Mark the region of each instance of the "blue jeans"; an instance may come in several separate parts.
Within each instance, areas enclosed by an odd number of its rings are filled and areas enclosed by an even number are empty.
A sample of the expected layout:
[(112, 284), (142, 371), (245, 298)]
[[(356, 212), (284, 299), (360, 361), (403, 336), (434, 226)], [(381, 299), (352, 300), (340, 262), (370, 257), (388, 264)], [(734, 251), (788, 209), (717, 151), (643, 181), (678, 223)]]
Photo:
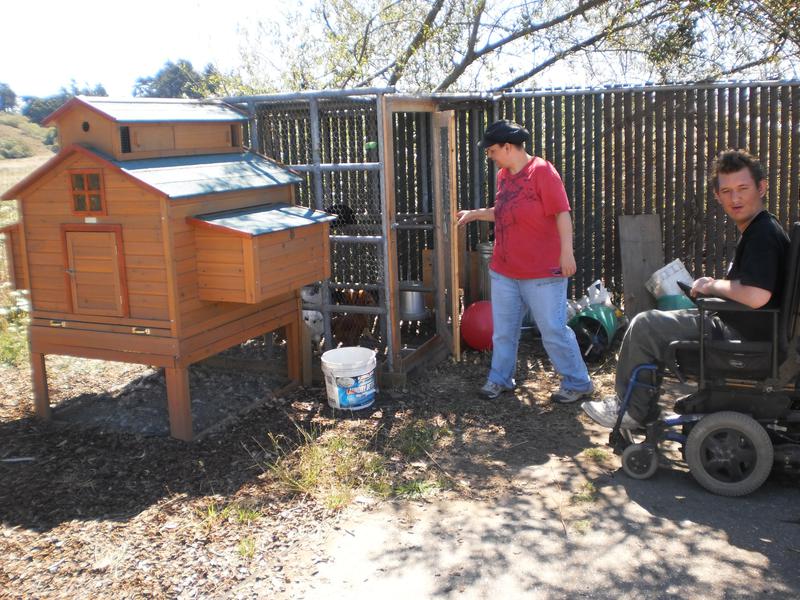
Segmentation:
[(556, 371), (560, 375), (563, 387), (571, 390), (588, 391), (592, 385), (573, 331), (566, 323), (566, 294), (568, 282), (567, 278), (561, 277), (534, 279), (512, 279), (499, 274), (490, 269), (493, 328), (493, 350), (491, 367), (488, 377), (491, 382), (513, 388), (521, 326), (527, 308), (532, 316), (540, 333), (545, 350)]

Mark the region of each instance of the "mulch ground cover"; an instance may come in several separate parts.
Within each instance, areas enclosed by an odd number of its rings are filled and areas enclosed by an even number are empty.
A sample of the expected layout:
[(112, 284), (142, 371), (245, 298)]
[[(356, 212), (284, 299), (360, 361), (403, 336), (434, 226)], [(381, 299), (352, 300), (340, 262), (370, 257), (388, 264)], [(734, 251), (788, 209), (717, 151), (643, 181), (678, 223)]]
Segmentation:
[[(146, 426), (164, 419), (166, 396), (162, 374), (150, 367), (48, 356), (49, 381), (56, 420), (46, 423), (31, 417), (29, 369), (0, 366), (0, 598), (75, 598), (228, 597), (279, 594), (289, 580), (313, 576), (313, 571), (298, 572), (290, 557), (301, 547), (313, 557), (316, 536), (325, 528), (336, 527), (340, 513), (309, 495), (287, 489), (270, 465), (313, 434), (340, 430), (360, 439), (386, 457), (395, 478), (410, 482), (426, 471), (449, 483), (432, 492), (441, 495), (481, 497), (507, 494), (515, 468), (561, 453), (572, 454), (590, 446), (577, 405), (554, 406), (548, 396), (558, 383), (538, 341), (528, 337), (522, 342), (518, 390), (492, 403), (479, 398), (476, 393), (487, 372), (490, 354), (467, 351), (459, 364), (449, 360), (410, 377), (404, 389), (379, 391), (374, 407), (351, 414), (328, 407), (324, 387), (298, 388), (277, 397), (273, 392), (279, 381), (257, 372), (199, 367), (192, 372), (193, 402), (209, 404), (208, 415), (224, 423), (192, 444), (167, 438), (161, 424)], [(447, 431), (428, 453), (410, 459), (393, 450), (397, 432), (417, 423)], [(594, 369), (598, 393), (611, 392), (613, 360)], [(359, 493), (350, 505), (367, 509), (372, 504), (387, 500)], [(100, 414), (125, 413), (115, 418), (91, 418)], [(227, 404), (238, 412), (232, 416), (218, 406)]]

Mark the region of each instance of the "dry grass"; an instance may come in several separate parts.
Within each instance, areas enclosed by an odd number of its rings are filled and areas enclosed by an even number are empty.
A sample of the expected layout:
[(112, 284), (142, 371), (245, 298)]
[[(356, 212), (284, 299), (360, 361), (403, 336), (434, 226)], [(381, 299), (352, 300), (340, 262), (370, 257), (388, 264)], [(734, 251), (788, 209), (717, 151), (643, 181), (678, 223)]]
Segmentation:
[[(24, 359), (27, 345), (26, 327), (27, 323), (26, 316), (19, 310), (24, 306), (23, 297), (18, 293), (13, 291), (8, 283), (10, 278), (4, 244), (0, 242), (0, 362), (15, 364)], [(12, 159), (0, 160), (0, 194), (18, 182), (42, 164), (52, 156), (50, 153), (23, 159)], [(18, 218), (16, 202), (0, 201), (0, 226), (15, 222)]]
[[(53, 153), (45, 153), (26, 158), (0, 160), (0, 195), (8, 189), (17, 183), (53, 156)], [(0, 226), (16, 219), (16, 210), (13, 202), (0, 202)]]
[(56, 132), (53, 128), (42, 127), (35, 123), (30, 122), (26, 117), (16, 113), (0, 112), (0, 160), (8, 159), (15, 160), (24, 157), (31, 157), (48, 154), (53, 150), (50, 145), (54, 141)]

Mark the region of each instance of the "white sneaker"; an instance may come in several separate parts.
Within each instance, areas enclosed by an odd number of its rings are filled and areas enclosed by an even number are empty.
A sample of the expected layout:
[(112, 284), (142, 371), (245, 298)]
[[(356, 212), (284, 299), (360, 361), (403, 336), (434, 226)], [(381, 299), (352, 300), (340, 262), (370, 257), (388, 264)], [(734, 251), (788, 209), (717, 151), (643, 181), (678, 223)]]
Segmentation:
[(514, 388), (509, 388), (491, 381), (487, 380), (483, 387), (479, 390), (479, 394), (486, 399), (496, 399), (502, 394), (508, 391), (512, 391)]
[(567, 389), (561, 384), (558, 391), (551, 393), (551, 401), (563, 404), (573, 403), (583, 399), (591, 398), (594, 392), (594, 388), (593, 383), (590, 382), (590, 387), (588, 390), (582, 391)]
[[(604, 427), (613, 428), (616, 423), (620, 408), (620, 403), (617, 396), (609, 396), (597, 401), (584, 402), (581, 407), (586, 414), (596, 422)], [(627, 410), (622, 418), (620, 429), (641, 429), (642, 425), (630, 416)]]

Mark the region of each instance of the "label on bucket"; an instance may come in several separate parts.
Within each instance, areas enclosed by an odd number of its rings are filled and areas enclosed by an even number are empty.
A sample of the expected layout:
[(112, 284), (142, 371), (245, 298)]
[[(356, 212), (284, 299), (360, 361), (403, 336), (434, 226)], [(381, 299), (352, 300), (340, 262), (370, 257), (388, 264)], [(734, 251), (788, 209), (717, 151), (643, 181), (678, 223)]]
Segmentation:
[(350, 409), (366, 408), (372, 404), (374, 400), (375, 389), (374, 380), (374, 369), (368, 373), (355, 376), (339, 376), (327, 375), (335, 382), (336, 392), (336, 397), (339, 408)]

